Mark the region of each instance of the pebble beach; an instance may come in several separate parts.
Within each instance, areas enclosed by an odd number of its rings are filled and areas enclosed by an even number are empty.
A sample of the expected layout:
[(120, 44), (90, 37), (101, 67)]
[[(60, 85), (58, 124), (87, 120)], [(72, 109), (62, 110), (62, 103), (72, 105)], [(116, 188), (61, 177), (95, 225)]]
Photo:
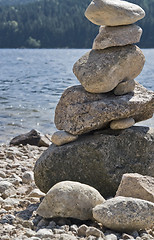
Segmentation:
[(46, 148), (47, 147), (40, 147), (28, 145), (11, 146), (2, 144), (0, 147), (0, 206), (1, 204), (0, 213), (0, 240), (24, 240), (29, 239), (38, 240), (42, 239), (69, 240), (75, 240), (79, 239), (84, 240), (97, 240), (105, 239), (101, 236), (105, 236), (106, 240), (130, 239), (143, 240), (150, 240), (154, 239), (154, 228), (144, 231), (129, 233), (121, 233), (112, 231), (104, 228), (99, 224), (93, 221), (81, 221), (74, 219), (65, 218), (49, 219), (45, 219), (35, 213), (44, 195), (36, 186), (33, 177), (33, 168), (36, 161)]
[[(142, 71), (145, 61), (145, 57), (141, 50), (133, 44), (139, 42), (142, 34), (142, 28), (133, 24), (145, 16), (144, 10), (139, 6), (125, 1), (93, 0), (88, 7), (85, 14), (89, 21), (101, 27), (98, 35), (94, 41), (92, 50), (80, 58), (73, 66), (73, 72), (82, 86), (76, 86), (66, 89), (56, 107), (54, 123), (59, 131), (53, 134), (42, 135), (33, 130), (29, 133), (18, 136), (9, 143), (0, 145), (0, 240), (48, 240), (52, 239), (58, 240), (154, 240), (154, 198), (153, 191), (154, 187), (153, 168), (153, 147), (154, 132), (148, 128), (132, 127), (136, 123), (153, 117), (153, 94), (134, 80)], [(135, 178), (144, 178), (144, 185), (140, 179), (140, 188), (133, 184), (133, 194), (138, 190), (135, 196), (125, 196), (125, 191), (132, 189), (128, 184), (124, 193), (118, 193), (117, 186), (123, 182), (125, 173), (132, 174), (131, 183), (135, 177), (135, 171), (148, 176), (139, 175)], [(109, 179), (105, 187), (103, 187), (104, 193), (100, 192), (83, 183), (82, 176), (86, 176), (88, 169), (88, 165), (91, 160), (95, 162), (90, 167), (90, 184), (94, 184), (96, 176), (98, 180), (95, 188), (102, 186), (109, 174)], [(47, 129), (49, 122), (44, 115), (44, 123)], [(108, 194), (110, 185), (115, 189)], [(108, 156), (112, 156), (112, 150), (114, 154), (113, 162)], [(79, 163), (84, 162), (84, 157), (86, 160), (83, 168)], [(65, 175), (68, 169), (71, 170), (71, 174)], [(111, 128), (109, 132), (99, 130)], [(120, 180), (116, 187), (116, 181), (120, 175)], [(115, 174), (116, 176), (112, 184), (111, 179)], [(49, 109), (55, 110), (52, 103)], [(110, 151), (103, 150), (104, 145)], [(97, 162), (99, 162), (98, 170), (94, 171), (97, 167)], [(102, 40), (105, 35), (105, 45)], [(110, 144), (114, 138), (115, 144)], [(5, 111), (3, 117), (7, 119)], [(34, 108), (33, 115), (37, 112)], [(110, 166), (115, 164), (115, 169)], [(80, 171), (85, 167), (85, 172)], [(26, 114), (29, 120), (30, 114)], [(124, 150), (125, 156), (121, 156)], [(51, 182), (54, 176), (54, 184)], [(48, 113), (45, 107), (44, 112)], [(29, 142), (24, 142), (29, 138)], [(72, 159), (76, 155), (77, 159)], [(134, 154), (129, 156), (130, 152)], [(107, 159), (107, 165), (104, 164)]]

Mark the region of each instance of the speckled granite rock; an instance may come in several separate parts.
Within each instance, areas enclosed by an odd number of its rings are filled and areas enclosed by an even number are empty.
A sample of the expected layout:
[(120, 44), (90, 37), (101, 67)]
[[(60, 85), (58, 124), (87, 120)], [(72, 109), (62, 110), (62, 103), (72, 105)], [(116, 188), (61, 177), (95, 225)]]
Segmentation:
[(154, 221), (154, 215), (152, 214), (154, 211), (154, 203), (147, 201), (135, 198), (125, 197), (115, 197), (117, 198), (113, 198), (106, 201), (102, 204), (101, 205), (97, 205), (93, 210), (93, 217), (99, 222), (103, 224), (103, 226), (107, 227), (113, 230), (120, 231), (131, 231), (144, 229), (149, 228), (153, 225)]
[(34, 176), (36, 185), (40, 188), (41, 191), (46, 192), (54, 185), (58, 182), (66, 180), (75, 181), (87, 184), (97, 189), (102, 195), (104, 197), (114, 196), (121, 180), (123, 174), (129, 172), (135, 172), (148, 175), (154, 177), (154, 163), (153, 159), (154, 153), (154, 129), (145, 127), (133, 127), (128, 129), (118, 131), (110, 130), (97, 131), (93, 133), (81, 136), (74, 142), (61, 146), (51, 145), (41, 156), (37, 161), (34, 168)]
[(131, 80), (137, 77), (141, 72), (145, 62), (145, 58), (141, 50), (137, 46), (133, 45), (127, 45), (127, 46), (107, 48), (102, 50), (92, 50), (83, 55), (73, 66), (73, 71), (76, 76), (86, 91), (93, 93), (103, 93), (108, 92), (112, 90), (121, 82), (126, 79)]
[(97, 190), (92, 187), (85, 184), (82, 184), (78, 182), (68, 181), (64, 181), (56, 184), (50, 189), (37, 210), (37, 213), (45, 218), (62, 217), (67, 217), (76, 218), (81, 220), (85, 220), (92, 219), (92, 210), (95, 206), (104, 202), (105, 200), (100, 194)]
[(122, 179), (120, 184), (116, 193), (116, 196), (121, 196), (138, 198), (153, 202), (154, 204), (154, 178), (149, 176), (144, 176), (140, 174), (134, 173), (127, 173), (122, 176)]
[(92, 131), (98, 129), (103, 128), (110, 124), (111, 120), (117, 120), (125, 118), (133, 118), (137, 122), (153, 117), (154, 107), (154, 93), (146, 89), (142, 86), (136, 82), (136, 86), (134, 90), (134, 93), (130, 93), (126, 95), (120, 96), (115, 96), (112, 92), (104, 94), (92, 94), (85, 91), (81, 85), (71, 87), (65, 90), (56, 108), (55, 115), (55, 123), (56, 127), (60, 130), (64, 130), (74, 135), (78, 135)]

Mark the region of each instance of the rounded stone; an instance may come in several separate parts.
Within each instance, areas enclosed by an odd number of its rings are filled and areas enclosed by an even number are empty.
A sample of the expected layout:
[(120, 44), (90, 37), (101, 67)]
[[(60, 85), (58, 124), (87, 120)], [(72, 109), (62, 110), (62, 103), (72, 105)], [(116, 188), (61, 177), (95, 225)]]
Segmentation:
[(93, 0), (88, 7), (85, 12), (85, 16), (93, 23), (97, 25), (117, 26), (122, 25), (126, 25), (134, 23), (139, 20), (143, 18), (145, 14), (144, 10), (139, 6), (135, 4), (130, 3), (126, 1), (114, 0)]
[(60, 146), (70, 142), (74, 141), (78, 138), (77, 134), (76, 136), (71, 134), (64, 131), (58, 131), (53, 134), (51, 139), (52, 143), (54, 143), (56, 145)]
[(84, 55), (74, 64), (73, 71), (76, 76), (86, 91), (93, 93), (105, 93), (110, 91), (114, 89), (118, 84), (124, 80), (131, 80), (137, 77), (141, 72), (145, 62), (145, 58), (141, 50), (137, 46), (133, 45), (128, 45), (121, 47), (114, 47), (101, 50), (92, 50)]
[(93, 210), (93, 215), (94, 219), (101, 223), (106, 227), (116, 231), (130, 231), (139, 230), (143, 229), (150, 228), (154, 222), (154, 210), (154, 203), (147, 201), (135, 198), (125, 197), (117, 197), (108, 200), (102, 204), (101, 205), (97, 205)]
[(37, 198), (44, 197), (45, 194), (43, 193), (38, 189), (34, 189), (30, 192), (29, 197), (36, 197)]
[(28, 171), (24, 172), (24, 173), (22, 177), (22, 181), (23, 183), (27, 183), (27, 184), (33, 181), (34, 177), (33, 176), (33, 172), (31, 171)]
[(135, 124), (135, 120), (132, 118), (127, 118), (125, 119), (115, 120), (110, 123), (110, 128), (114, 130), (123, 129), (125, 129), (131, 127)]
[(38, 230), (38, 231), (35, 235), (36, 237), (43, 238), (50, 238), (51, 237), (52, 238), (53, 237), (53, 233), (51, 229), (42, 229)]
[(92, 208), (98, 204), (103, 203), (105, 200), (96, 189), (85, 184), (82, 184), (78, 182), (68, 181), (65, 181), (58, 183), (51, 188), (39, 206), (37, 210), (38, 214), (45, 218), (62, 217), (67, 217), (76, 218), (81, 220), (85, 220), (92, 219)]
[(135, 81), (133, 80), (126, 81), (128, 80), (124, 81), (123, 81), (117, 85), (117, 86), (114, 90), (114, 94), (117, 95), (123, 95), (134, 91), (135, 87)]
[(13, 184), (7, 181), (1, 181), (0, 184), (0, 193), (4, 193), (6, 190), (10, 189), (13, 185)]

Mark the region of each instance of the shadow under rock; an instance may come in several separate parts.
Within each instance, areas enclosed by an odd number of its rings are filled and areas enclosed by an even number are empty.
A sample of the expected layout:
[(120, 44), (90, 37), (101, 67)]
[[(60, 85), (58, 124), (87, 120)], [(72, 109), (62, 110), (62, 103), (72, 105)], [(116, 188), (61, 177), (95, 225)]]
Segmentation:
[(34, 211), (36, 211), (40, 203), (35, 203), (37, 204), (30, 204), (26, 209), (21, 211), (15, 212), (15, 216), (17, 216), (17, 217), (22, 219), (25, 220), (29, 220), (32, 216)]

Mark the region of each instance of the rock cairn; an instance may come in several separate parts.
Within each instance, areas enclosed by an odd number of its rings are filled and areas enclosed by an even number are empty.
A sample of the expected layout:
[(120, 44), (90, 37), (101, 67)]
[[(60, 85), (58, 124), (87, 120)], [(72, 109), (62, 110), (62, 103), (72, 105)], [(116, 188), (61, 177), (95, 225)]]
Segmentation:
[[(133, 127), (135, 123), (152, 117), (154, 110), (154, 94), (146, 89), (134, 80), (141, 72), (145, 62), (145, 58), (141, 50), (133, 44), (139, 41), (143, 30), (133, 23), (145, 16), (144, 11), (138, 6), (121, 0), (93, 0), (85, 12), (86, 17), (92, 22), (101, 26), (99, 32), (94, 41), (92, 49), (78, 60), (74, 65), (73, 70), (81, 85), (71, 87), (65, 90), (56, 108), (55, 115), (55, 125), (59, 131), (55, 132), (52, 137), (53, 144), (45, 151), (37, 161), (34, 168), (34, 181), (41, 191), (47, 193), (37, 210), (37, 214), (47, 219), (60, 217), (84, 220), (94, 220), (103, 228), (99, 229), (94, 227), (87, 228), (85, 224), (79, 227), (75, 235), (78, 240), (80, 236), (87, 240), (94, 239), (106, 240), (129, 239), (143, 240), (139, 235), (133, 236), (132, 232), (136, 232), (147, 228), (153, 233), (154, 216), (153, 187), (154, 168), (153, 161), (154, 130), (146, 127)], [(115, 236), (112, 231), (109, 237), (103, 229), (128, 233), (121, 236)], [(136, 172), (136, 175), (122, 175), (129, 172)], [(147, 176), (142, 176), (137, 173), (143, 174), (146, 170)], [(135, 187), (135, 191), (130, 183), (129, 178)], [(106, 200), (104, 199), (112, 196), (113, 198)], [(140, 189), (140, 195), (136, 189)]]
[(65, 90), (56, 108), (55, 115), (55, 124), (58, 129), (64, 131), (53, 134), (52, 142), (58, 145), (62, 145), (68, 142), (76, 140), (79, 135), (98, 129), (109, 127), (112, 129), (123, 129), (131, 127), (137, 122), (145, 120), (152, 117), (154, 109), (153, 104), (153, 93), (146, 89), (134, 80), (141, 72), (145, 62), (145, 58), (140, 48), (132, 44), (139, 42), (142, 34), (142, 29), (134, 23), (144, 17), (145, 13), (143, 9), (137, 5), (125, 1), (101, 0), (93, 0), (86, 10), (85, 15), (89, 20), (95, 24), (100, 25), (99, 33), (94, 40), (92, 50), (88, 52), (83, 56), (74, 64), (73, 71), (81, 85), (71, 87)]

